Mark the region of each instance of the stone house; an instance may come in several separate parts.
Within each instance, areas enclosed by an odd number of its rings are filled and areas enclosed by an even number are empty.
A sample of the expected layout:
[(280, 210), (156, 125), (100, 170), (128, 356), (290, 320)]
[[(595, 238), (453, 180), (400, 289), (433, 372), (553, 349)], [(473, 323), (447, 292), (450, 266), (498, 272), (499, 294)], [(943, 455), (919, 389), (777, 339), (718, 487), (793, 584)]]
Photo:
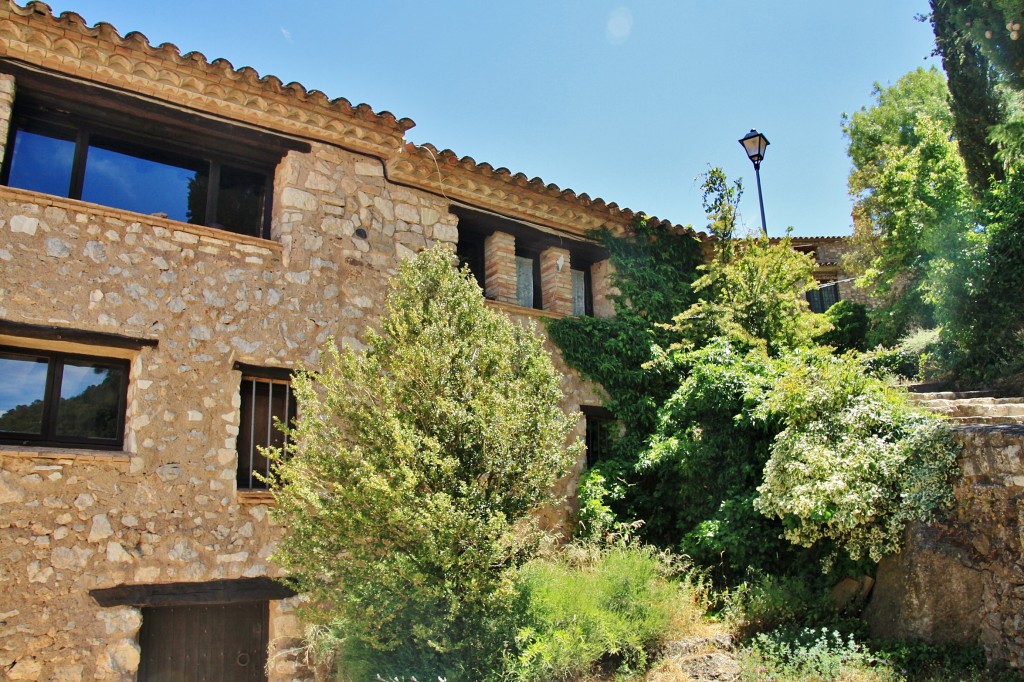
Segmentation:
[[(302, 629), (293, 612), (297, 598), (272, 580), (278, 571), (269, 559), (279, 532), (268, 516), (269, 497), (257, 475), (266, 465), (257, 448), (276, 438), (271, 420), (295, 415), (289, 388), (290, 370), (316, 364), (317, 350), (330, 336), (358, 348), (362, 331), (379, 317), (386, 282), (402, 259), (436, 244), (446, 244), (471, 266), (493, 307), (529, 324), (541, 316), (611, 315), (608, 254), (586, 235), (591, 228), (625, 229), (635, 215), (609, 203), (403, 138), (413, 122), (310, 90), (166, 44), (154, 47), (138, 32), (121, 36), (109, 23), (90, 26), (72, 12), (55, 17), (44, 3), (18, 4), (0, 3), (0, 493), (0, 674), (11, 680), (145, 680), (180, 674), (185, 660), (221, 680), (293, 680), (311, 677), (294, 650)], [(549, 343), (564, 380), (564, 410), (584, 414), (573, 438), (601, 428), (600, 392), (567, 369)], [(551, 511), (552, 523), (567, 516), (568, 508)]]
[[(812, 236), (810, 237), (792, 237), (791, 244), (793, 249), (812, 256), (816, 263), (814, 275), (818, 283), (818, 288), (807, 293), (807, 297), (812, 311), (821, 313), (840, 300), (848, 300), (870, 306), (874, 305), (869, 292), (856, 286), (854, 282), (855, 276), (844, 267), (843, 258), (854, 249), (851, 237), (845, 236)], [(779, 243), (779, 239), (772, 239), (772, 243)]]

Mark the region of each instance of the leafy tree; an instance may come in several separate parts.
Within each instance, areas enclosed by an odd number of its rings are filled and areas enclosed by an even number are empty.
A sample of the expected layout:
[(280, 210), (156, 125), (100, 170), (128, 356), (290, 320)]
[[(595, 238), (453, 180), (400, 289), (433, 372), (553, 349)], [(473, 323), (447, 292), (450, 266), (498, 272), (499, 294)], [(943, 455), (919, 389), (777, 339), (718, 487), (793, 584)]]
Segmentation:
[(933, 9), (940, 4), (945, 6), (945, 10), (956, 25), (968, 32), (973, 41), (1000, 73), (1009, 86), (1017, 90), (1024, 90), (1024, 34), (1021, 29), (1024, 22), (1024, 9), (1018, 0), (933, 0)]
[(440, 675), (450, 680), (482, 680), (499, 667), (502, 647), (513, 636), (513, 593), (508, 572), (530, 557), (540, 536), (531, 520), (538, 507), (551, 502), (554, 482), (577, 457), (577, 447), (565, 447), (572, 422), (560, 409), (560, 381), (537, 334), (488, 309), (471, 274), (454, 270), (450, 253), (436, 248), (404, 263), (391, 287), (379, 332), (367, 331), (365, 352), (326, 346), (319, 370), (298, 373), (293, 384), (300, 415), (289, 434), (287, 457), (276, 453), (275, 517), (286, 529), (275, 557), (310, 600), (307, 616), (335, 630), (344, 641), (345, 670), (357, 680), (375, 676)]
[(788, 237), (774, 244), (765, 238), (737, 240), (720, 250), (713, 262), (700, 267), (706, 273), (692, 284), (700, 299), (675, 318), (673, 329), (681, 334), (684, 344), (702, 346), (715, 337), (730, 337), (748, 344), (763, 345), (770, 354), (777, 354), (783, 350), (811, 344), (813, 339), (826, 331), (830, 326), (825, 318), (811, 312), (804, 294), (817, 285), (813, 275), (815, 264), (809, 255), (794, 251)]
[(848, 152), (854, 165), (848, 183), (854, 200), (855, 256), (851, 264), (862, 273), (860, 284), (871, 287), (885, 305), (874, 317), (883, 342), (892, 342), (913, 326), (928, 327), (948, 319), (971, 287), (970, 264), (983, 249), (982, 236), (974, 227), (975, 204), (968, 184), (965, 166), (953, 135), (953, 118), (948, 106), (948, 90), (940, 72), (918, 68), (887, 88), (875, 85), (875, 104), (844, 118), (843, 130), (849, 140)]

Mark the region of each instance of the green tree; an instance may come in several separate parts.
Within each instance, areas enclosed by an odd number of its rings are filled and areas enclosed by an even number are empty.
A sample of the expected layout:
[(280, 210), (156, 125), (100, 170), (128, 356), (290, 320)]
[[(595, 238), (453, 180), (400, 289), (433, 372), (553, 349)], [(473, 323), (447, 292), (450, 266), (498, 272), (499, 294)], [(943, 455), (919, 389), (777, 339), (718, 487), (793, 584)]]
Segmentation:
[(968, 178), (978, 199), (988, 190), (990, 178), (1000, 182), (1004, 177), (1003, 166), (997, 159), (998, 146), (990, 136), (991, 128), (1006, 121), (1005, 103), (997, 91), (998, 75), (976, 43), (971, 40), (969, 27), (960, 23), (963, 18), (957, 7), (964, 4), (963, 0), (931, 0), (931, 17), (937, 52), (940, 56), (949, 82), (950, 102), (959, 149), (964, 159)]
[(306, 615), (336, 631), (342, 640), (345, 668), (353, 679), (372, 679), (375, 674), (481, 680), (499, 667), (503, 641), (509, 641), (513, 595), (508, 572), (530, 557), (541, 535), (532, 520), (539, 507), (552, 502), (553, 485), (577, 456), (578, 448), (565, 446), (572, 422), (560, 409), (559, 377), (537, 334), (486, 308), (480, 291), (468, 271), (455, 271), (450, 253), (436, 248), (404, 263), (391, 287), (379, 332), (367, 331), (365, 352), (326, 346), (319, 371), (300, 372), (293, 383), (300, 416), (289, 433), (288, 457), (277, 455), (274, 516), (286, 529), (275, 556), (310, 602)]
[(970, 264), (984, 245), (973, 220), (976, 207), (953, 132), (953, 118), (948, 105), (948, 91), (943, 76), (936, 70), (918, 69), (903, 76), (892, 87), (875, 86), (874, 104), (844, 118), (843, 129), (849, 141), (848, 152), (854, 165), (848, 183), (854, 202), (853, 212), (856, 252), (851, 264), (862, 274), (859, 284), (870, 287), (885, 305), (874, 317), (883, 341), (891, 342), (914, 326), (928, 327), (948, 319), (970, 286)]
[(946, 11), (954, 23), (969, 34), (973, 41), (995, 67), (1009, 86), (1017, 90), (1024, 90), (1024, 14), (1024, 8), (1018, 0), (932, 0), (946, 6)]
[(700, 300), (674, 318), (674, 330), (681, 334), (684, 344), (701, 347), (714, 337), (729, 337), (747, 344), (761, 345), (771, 354), (775, 355), (784, 350), (808, 345), (832, 326), (824, 317), (811, 312), (804, 294), (817, 285), (813, 272), (815, 265), (812, 258), (793, 249), (788, 237), (774, 244), (762, 237), (734, 241), (719, 248), (716, 259), (700, 268), (706, 273), (692, 284)]

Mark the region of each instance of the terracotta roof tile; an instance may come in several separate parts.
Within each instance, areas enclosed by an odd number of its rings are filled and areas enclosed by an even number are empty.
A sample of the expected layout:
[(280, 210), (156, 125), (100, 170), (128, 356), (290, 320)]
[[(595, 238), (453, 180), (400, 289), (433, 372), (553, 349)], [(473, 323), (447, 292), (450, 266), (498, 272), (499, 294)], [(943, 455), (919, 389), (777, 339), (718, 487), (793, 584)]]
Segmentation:
[(408, 118), (398, 118), (389, 111), (374, 112), (370, 106), (364, 103), (354, 105), (345, 98), (328, 99), (324, 93), (318, 90), (309, 90), (297, 82), (284, 83), (274, 75), (262, 76), (250, 66), (235, 68), (228, 59), (218, 58), (210, 62), (205, 55), (197, 51), (191, 51), (183, 54), (175, 44), (165, 42), (157, 46), (152, 45), (145, 35), (137, 31), (131, 31), (122, 36), (112, 24), (99, 21), (90, 28), (82, 16), (67, 10), (56, 17), (49, 6), (43, 2), (33, 1), (22, 8), (11, 0), (6, 0), (10, 10), (22, 16), (37, 15), (63, 26), (68, 37), (75, 38), (78, 34), (111, 42), (126, 54), (133, 50), (140, 50), (144, 53), (177, 63), (179, 67), (193, 68), (206, 73), (222, 76), (259, 86), (276, 93), (286, 93), (302, 101), (337, 110), (347, 115), (355, 115), (363, 119), (392, 127), (401, 133), (415, 126), (414, 121)]

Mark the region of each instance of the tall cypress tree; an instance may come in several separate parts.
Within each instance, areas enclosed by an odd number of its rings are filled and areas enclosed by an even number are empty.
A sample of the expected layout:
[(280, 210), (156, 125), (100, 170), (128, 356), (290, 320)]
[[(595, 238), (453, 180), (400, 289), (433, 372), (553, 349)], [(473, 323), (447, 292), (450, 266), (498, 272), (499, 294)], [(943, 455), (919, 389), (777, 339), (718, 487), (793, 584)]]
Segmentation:
[(1005, 178), (1002, 164), (996, 159), (997, 145), (988, 138), (991, 127), (1005, 121), (1005, 109), (995, 88), (999, 76), (986, 57), (971, 39), (963, 23), (965, 1), (961, 0), (931, 0), (931, 21), (936, 41), (936, 54), (941, 56), (950, 92), (950, 105), (954, 118), (954, 130), (966, 168), (968, 180), (975, 195), (980, 198), (989, 187), (990, 180), (1001, 181)]

